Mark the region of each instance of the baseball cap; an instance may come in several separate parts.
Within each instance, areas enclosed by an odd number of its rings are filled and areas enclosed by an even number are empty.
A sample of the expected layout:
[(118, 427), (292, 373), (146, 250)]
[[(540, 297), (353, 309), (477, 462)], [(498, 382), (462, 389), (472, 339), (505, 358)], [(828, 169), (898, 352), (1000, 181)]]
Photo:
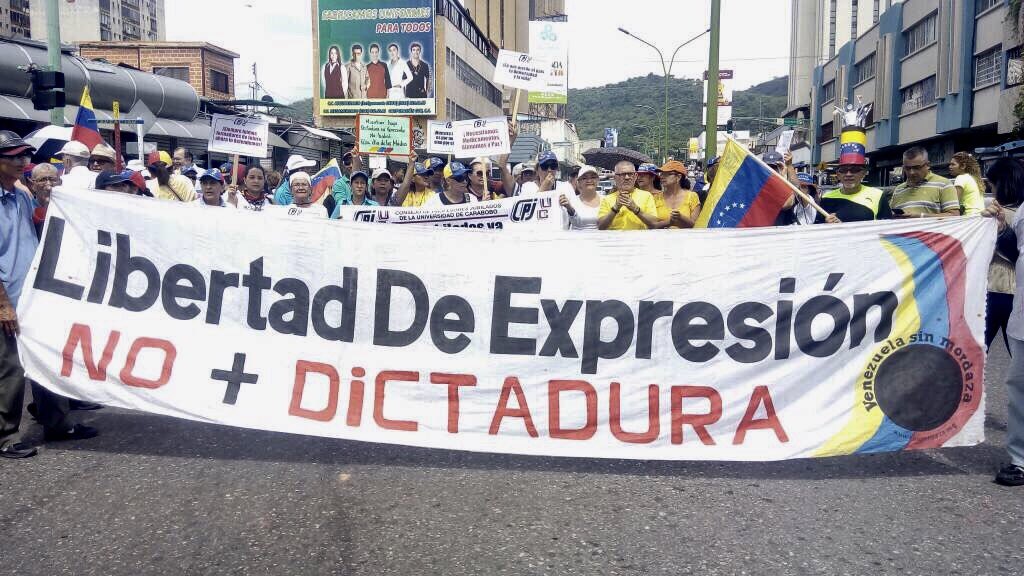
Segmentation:
[(165, 151), (152, 151), (147, 156), (147, 166), (151, 166), (158, 163), (162, 163), (166, 166), (172, 166), (172, 160), (170, 154)]
[(706, 163), (707, 168), (710, 168), (718, 164), (720, 160), (720, 157), (716, 156), (707, 161), (707, 165)]
[(558, 159), (555, 153), (550, 151), (545, 151), (538, 156), (537, 165), (539, 166), (549, 162), (558, 162)]
[(657, 166), (651, 163), (642, 163), (637, 169), (637, 173), (644, 173), (657, 174), (658, 170)]
[(199, 180), (208, 179), (212, 179), (220, 183), (224, 183), (224, 176), (219, 170), (215, 169), (210, 169), (205, 171), (200, 175)]
[(106, 144), (101, 142), (94, 147), (90, 153), (90, 157), (99, 157), (108, 159), (112, 161), (116, 161), (116, 154), (114, 149)]
[(586, 166), (581, 167), (579, 172), (576, 178), (580, 178), (587, 174), (591, 174), (599, 176), (598, 170), (594, 167), (589, 165), (584, 165)]
[(436, 157), (432, 157), (427, 160), (426, 164), (435, 172), (446, 166), (447, 162), (440, 158)]
[(291, 172), (302, 168), (313, 167), (317, 165), (316, 161), (308, 159), (300, 155), (294, 154), (288, 158), (286, 165), (287, 170)]
[(7, 130), (2, 130), (0, 133), (0, 155), (8, 157), (17, 157), (29, 154), (35, 152), (35, 148), (25, 142), (17, 133)]
[(512, 174), (513, 178), (515, 178), (519, 177), (522, 173), (524, 168), (524, 164), (520, 163), (513, 167), (511, 174)]
[(783, 155), (776, 151), (771, 150), (764, 153), (762, 159), (764, 163), (769, 165), (769, 166), (781, 164), (784, 164), (784, 159)]
[(90, 152), (87, 146), (80, 142), (72, 140), (66, 143), (57, 154), (59, 156), (67, 155), (79, 158), (87, 158), (90, 156)]
[(684, 176), (688, 174), (688, 171), (685, 165), (681, 162), (677, 160), (671, 160), (667, 162), (657, 171), (661, 172), (675, 172), (684, 175)]
[(536, 172), (536, 164), (533, 162), (528, 161), (522, 164), (523, 168), (522, 169), (523, 172), (529, 171), (534, 172)]
[(196, 175), (198, 175), (199, 171), (198, 170), (195, 166), (191, 166), (184, 168), (181, 173), (182, 175), (186, 175), (190, 173)]
[(454, 161), (445, 169), (446, 177), (461, 177), (465, 175), (470, 172), (470, 169), (460, 162)]
[(350, 179), (350, 181), (352, 181), (357, 177), (361, 177), (368, 182), (369, 181), (369, 177), (367, 173), (364, 171), (360, 170), (351, 174)]
[(382, 176), (386, 176), (393, 181), (393, 176), (386, 169), (382, 168), (376, 168), (372, 173), (371, 179), (376, 180)]
[(816, 183), (814, 179), (810, 174), (806, 173), (798, 173), (797, 177), (800, 183), (813, 186), (816, 186)]
[(114, 185), (132, 181), (132, 171), (128, 170), (121, 171), (123, 172), (103, 171), (96, 176), (95, 187), (99, 190), (104, 190), (106, 186)]
[(142, 173), (137, 171), (129, 170), (131, 172), (131, 176), (130, 180), (138, 189), (140, 194), (152, 197), (152, 193), (148, 190), (145, 179)]
[(432, 175), (433, 171), (431, 167), (427, 166), (422, 163), (415, 163), (414, 167), (415, 169), (415, 173), (420, 176), (425, 176)]
[(471, 161), (470, 166), (476, 165), (477, 164), (481, 164), (488, 165), (491, 163), (490, 159), (482, 157), (476, 157)]

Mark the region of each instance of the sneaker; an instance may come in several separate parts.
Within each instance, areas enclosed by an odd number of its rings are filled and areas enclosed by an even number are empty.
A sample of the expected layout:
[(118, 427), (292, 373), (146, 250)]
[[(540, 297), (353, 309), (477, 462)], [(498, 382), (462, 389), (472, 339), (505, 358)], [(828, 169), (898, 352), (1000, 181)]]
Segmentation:
[(1009, 464), (1000, 469), (994, 481), (998, 484), (1005, 486), (1024, 486), (1024, 467), (1019, 465)]
[(22, 442), (18, 442), (9, 444), (0, 448), (0, 458), (19, 459), (27, 458), (37, 454), (37, 449)]
[(84, 401), (76, 400), (72, 399), (69, 403), (71, 410), (88, 411), (99, 410), (103, 408), (103, 405), (96, 403)]
[(44, 439), (49, 442), (53, 441), (82, 440), (92, 438), (99, 434), (98, 430), (93, 427), (81, 424), (77, 424), (68, 429), (48, 429), (44, 430)]

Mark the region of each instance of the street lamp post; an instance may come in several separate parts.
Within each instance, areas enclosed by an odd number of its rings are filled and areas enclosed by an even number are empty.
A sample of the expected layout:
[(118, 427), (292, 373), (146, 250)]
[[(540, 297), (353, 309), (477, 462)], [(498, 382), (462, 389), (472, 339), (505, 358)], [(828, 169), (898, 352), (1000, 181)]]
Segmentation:
[(712, 31), (710, 27), (699, 34), (679, 45), (672, 54), (671, 58), (667, 64), (662, 52), (659, 48), (647, 41), (619, 26), (619, 31), (647, 45), (655, 50), (658, 54), (663, 68), (664, 82), (664, 130), (662, 146), (662, 153), (666, 155), (669, 145), (669, 86), (671, 71), (678, 51), (682, 48), (706, 34)]

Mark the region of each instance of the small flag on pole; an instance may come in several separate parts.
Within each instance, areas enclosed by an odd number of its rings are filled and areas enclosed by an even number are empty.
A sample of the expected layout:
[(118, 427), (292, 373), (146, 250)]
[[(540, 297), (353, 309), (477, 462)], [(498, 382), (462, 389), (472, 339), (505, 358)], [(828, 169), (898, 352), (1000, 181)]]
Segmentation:
[(97, 145), (104, 142), (98, 130), (98, 127), (88, 87), (86, 85), (83, 92), (72, 133), (72, 140), (80, 142), (84, 144), (91, 150)]

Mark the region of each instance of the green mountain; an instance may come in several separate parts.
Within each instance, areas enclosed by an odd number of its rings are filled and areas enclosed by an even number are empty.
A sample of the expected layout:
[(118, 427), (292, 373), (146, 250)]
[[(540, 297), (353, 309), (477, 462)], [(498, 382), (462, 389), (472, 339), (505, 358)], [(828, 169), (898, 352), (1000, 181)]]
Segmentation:
[[(575, 123), (581, 139), (602, 138), (606, 127), (618, 128), (620, 145), (654, 154), (654, 147), (660, 147), (663, 132), (664, 82), (662, 77), (654, 74), (604, 86), (569, 91), (568, 118)], [(697, 137), (703, 129), (702, 108), (703, 83), (699, 79), (671, 78), (669, 87), (670, 111), (670, 148), (676, 156), (687, 147), (689, 137)], [(777, 118), (786, 107), (788, 78), (782, 76), (744, 90), (734, 92), (734, 129), (758, 131), (774, 129), (774, 124), (769, 125), (755, 118)], [(312, 99), (303, 99), (290, 104), (295, 110), (282, 110), (281, 115), (299, 120), (312, 121)]]
[[(593, 88), (570, 90), (568, 101), (568, 118), (576, 124), (580, 139), (603, 138), (604, 128), (617, 128), (619, 133), (619, 145), (646, 152), (655, 157), (654, 149), (661, 146), (664, 129), (664, 80), (662, 76), (651, 74), (612, 84)], [(703, 83), (700, 79), (672, 78), (669, 84), (669, 148), (673, 155), (680, 156), (687, 146), (689, 137), (697, 137), (703, 130), (702, 106)], [(788, 80), (785, 75), (741, 91), (735, 91), (733, 97), (734, 129), (758, 132), (775, 127), (757, 119), (778, 117), (786, 108)]]

